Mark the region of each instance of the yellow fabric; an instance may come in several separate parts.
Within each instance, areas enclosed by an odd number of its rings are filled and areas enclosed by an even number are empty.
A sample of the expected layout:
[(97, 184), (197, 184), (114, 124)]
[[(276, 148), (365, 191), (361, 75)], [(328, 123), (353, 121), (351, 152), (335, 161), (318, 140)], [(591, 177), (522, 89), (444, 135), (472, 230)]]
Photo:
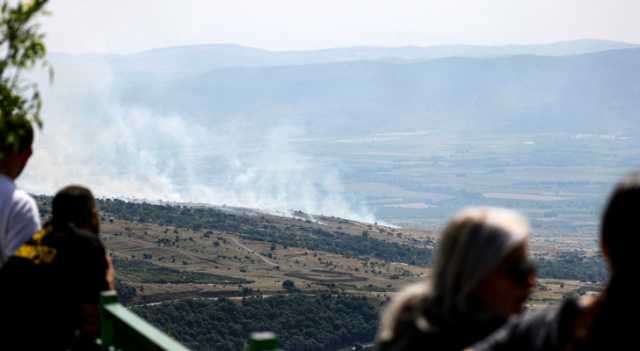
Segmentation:
[(47, 226), (33, 235), (30, 241), (24, 244), (16, 251), (15, 256), (24, 258), (32, 261), (36, 264), (45, 263), (49, 264), (52, 263), (57, 253), (57, 249), (42, 244), (42, 241), (45, 236), (51, 232), (52, 228)]

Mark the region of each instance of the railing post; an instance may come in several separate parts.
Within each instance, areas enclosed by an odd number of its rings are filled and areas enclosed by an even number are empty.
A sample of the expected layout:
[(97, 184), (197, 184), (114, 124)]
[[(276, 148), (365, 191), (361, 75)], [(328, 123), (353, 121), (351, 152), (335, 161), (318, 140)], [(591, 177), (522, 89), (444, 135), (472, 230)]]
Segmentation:
[(277, 351), (277, 340), (276, 335), (272, 332), (255, 332), (250, 334), (246, 348), (246, 351)]
[(100, 297), (100, 307), (99, 311), (100, 325), (100, 337), (101, 343), (103, 350), (109, 350), (109, 347), (114, 344), (113, 321), (108, 316), (105, 307), (110, 304), (118, 302), (117, 293), (113, 290), (101, 292)]
[(117, 295), (115, 291), (107, 291), (100, 294), (100, 332), (101, 338), (99, 344), (104, 351), (139, 351), (143, 350), (148, 351), (189, 351), (189, 349), (147, 322), (117, 302)]

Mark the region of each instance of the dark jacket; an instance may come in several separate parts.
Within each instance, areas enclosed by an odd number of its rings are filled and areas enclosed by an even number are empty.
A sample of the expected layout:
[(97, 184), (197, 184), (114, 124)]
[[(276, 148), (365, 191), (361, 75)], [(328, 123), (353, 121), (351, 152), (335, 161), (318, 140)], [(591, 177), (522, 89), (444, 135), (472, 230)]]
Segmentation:
[(390, 340), (378, 342), (376, 346), (378, 351), (406, 351), (410, 350), (459, 351), (486, 337), (503, 325), (505, 321), (501, 319), (481, 324), (473, 323), (464, 323), (445, 325), (441, 323), (437, 325), (429, 321), (424, 314), (414, 318), (409, 318), (403, 321), (399, 321), (395, 328), (396, 331), (394, 337)]
[(557, 306), (543, 310), (523, 314), (513, 319), (487, 338), (472, 346), (474, 351), (495, 351), (508, 350), (531, 351), (558, 351), (565, 350), (573, 341), (574, 329), (576, 321), (583, 311), (575, 299), (570, 299)]
[(60, 228), (54, 228), (49, 225), (37, 233), (14, 254), (0, 270), (0, 309), (4, 321), (0, 336), (4, 345), (20, 345), (17, 349), (30, 350), (42, 349), (51, 350), (65, 350), (72, 346), (83, 317), (80, 306), (86, 304), (97, 305), (100, 291), (109, 289), (106, 279), (107, 263), (104, 248), (97, 235), (67, 225)]

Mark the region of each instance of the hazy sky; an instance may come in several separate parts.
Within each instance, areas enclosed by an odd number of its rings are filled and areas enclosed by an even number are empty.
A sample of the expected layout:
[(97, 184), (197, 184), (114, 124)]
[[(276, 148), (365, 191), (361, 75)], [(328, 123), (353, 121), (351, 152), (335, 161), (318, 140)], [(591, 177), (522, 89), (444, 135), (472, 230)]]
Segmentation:
[(608, 39), (640, 43), (640, 0), (456, 0), (231, 0), (223, 1), (209, 0), (108, 0), (52, 0), (49, 8), (54, 14), (45, 21), (50, 50), (61, 52), (99, 52), (122, 53), (139, 51), (150, 48), (209, 43), (232, 43), (274, 50), (309, 49), (356, 45), (373, 45), (388, 46), (449, 44), (454, 43), (481, 44), (538, 43), (586, 38)]

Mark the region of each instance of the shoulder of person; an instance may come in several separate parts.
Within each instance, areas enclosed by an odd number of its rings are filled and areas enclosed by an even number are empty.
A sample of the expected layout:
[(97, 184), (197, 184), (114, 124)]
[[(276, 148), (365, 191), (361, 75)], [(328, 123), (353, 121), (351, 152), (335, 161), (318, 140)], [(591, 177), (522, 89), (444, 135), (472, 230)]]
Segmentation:
[(601, 295), (597, 294), (588, 294), (580, 297), (577, 301), (577, 307), (579, 308), (580, 312), (573, 322), (572, 326), (574, 331), (574, 337), (577, 342), (581, 342), (587, 338), (587, 335), (592, 322), (600, 307), (602, 302)]
[(399, 344), (403, 345), (406, 341), (407, 336), (417, 331), (421, 331), (428, 328), (426, 320), (424, 321), (419, 315), (419, 310), (424, 299), (427, 298), (430, 290), (428, 284), (422, 282), (412, 284), (404, 288), (393, 296), (391, 300), (384, 309), (381, 315), (380, 325), (376, 339), (379, 348), (387, 350), (392, 349)]
[(70, 226), (70, 229), (73, 234), (74, 240), (78, 243), (83, 245), (90, 246), (104, 250), (104, 246), (101, 240), (98, 235), (87, 230), (81, 229), (76, 227)]
[(38, 211), (37, 203), (29, 194), (22, 190), (16, 189), (13, 194), (12, 203), (13, 207), (20, 211), (32, 211), (37, 213)]
[(413, 319), (414, 315), (421, 306), (423, 301), (428, 297), (430, 289), (428, 283), (420, 282), (407, 286), (394, 295), (389, 303), (384, 310), (382, 316), (382, 325), (388, 327), (393, 328), (399, 322), (405, 319)]
[(76, 259), (85, 259), (92, 256), (99, 255), (104, 255), (106, 251), (103, 244), (98, 235), (86, 230), (74, 226), (71, 224), (54, 229), (52, 233), (44, 238), (44, 243), (53, 247), (59, 248), (65, 251), (69, 257), (76, 257)]
[(529, 350), (533, 351), (542, 350), (562, 350), (573, 338), (576, 321), (585, 312), (576, 299), (567, 299), (559, 305), (535, 311), (529, 311), (513, 318), (506, 324), (484, 340), (472, 346), (469, 350)]

